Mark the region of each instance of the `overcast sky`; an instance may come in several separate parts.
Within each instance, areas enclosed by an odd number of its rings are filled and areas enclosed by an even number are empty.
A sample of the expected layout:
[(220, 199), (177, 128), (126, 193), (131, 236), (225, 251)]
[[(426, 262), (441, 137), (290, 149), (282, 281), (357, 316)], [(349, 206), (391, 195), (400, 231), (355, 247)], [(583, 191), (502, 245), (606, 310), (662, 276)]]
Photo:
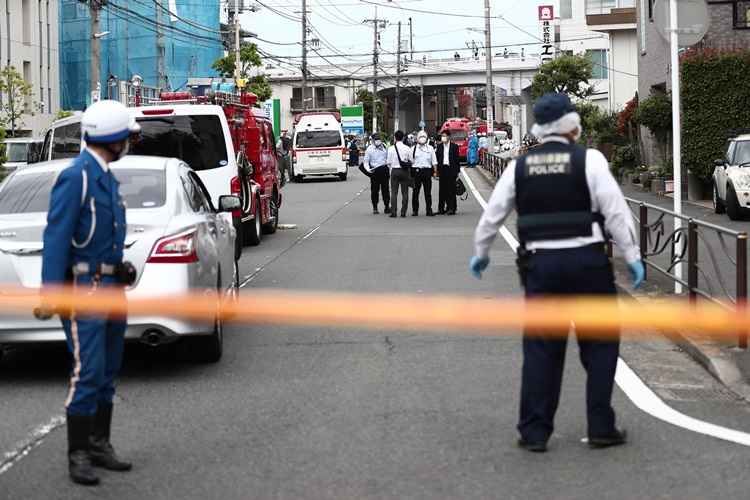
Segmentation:
[[(447, 53), (429, 55), (433, 57), (444, 57), (458, 50), (464, 55), (470, 54), (465, 45), (473, 41), (484, 43), (484, 33), (466, 30), (471, 27), (484, 31), (484, 0), (308, 0), (309, 21), (315, 31), (309, 38), (322, 38), (318, 53), (328, 56), (341, 52), (349, 57), (328, 57), (330, 61), (338, 64), (357, 61), (367, 61), (373, 45), (372, 25), (365, 25), (361, 21), (374, 18), (376, 2), (382, 6), (377, 8), (378, 18), (389, 20), (389, 25), (381, 35), (381, 46), (386, 51), (396, 51), (397, 22), (402, 21), (402, 39), (407, 40), (409, 35), (408, 22), (410, 16), (413, 21), (414, 50), (448, 49)], [(276, 45), (261, 41), (256, 41), (265, 52), (279, 56), (300, 56), (301, 25), (299, 21), (302, 0), (260, 0), (259, 12), (242, 14), (241, 19), (243, 29), (257, 34), (259, 38), (273, 42), (293, 45)], [(492, 16), (504, 16), (514, 27), (498, 17), (492, 21), (492, 46), (533, 42), (534, 38), (522, 30), (538, 36), (537, 5), (555, 3), (550, 1), (524, 0), (491, 0)], [(311, 60), (311, 64), (326, 64), (319, 59)], [(536, 51), (536, 46), (528, 46), (525, 51)], [(298, 64), (300, 59), (285, 59)], [(423, 55), (415, 53), (415, 59)], [(250, 0), (245, 0), (246, 5), (251, 4)]]

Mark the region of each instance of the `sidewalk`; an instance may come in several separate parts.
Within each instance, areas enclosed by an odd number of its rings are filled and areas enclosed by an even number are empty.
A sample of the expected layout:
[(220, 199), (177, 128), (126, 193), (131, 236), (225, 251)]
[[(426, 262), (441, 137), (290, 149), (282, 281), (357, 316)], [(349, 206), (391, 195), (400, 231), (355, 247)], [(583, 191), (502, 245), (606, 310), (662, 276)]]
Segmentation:
[[(733, 345), (729, 345), (703, 338), (698, 332), (683, 331), (678, 333), (659, 332), (689, 355), (725, 386), (743, 399), (750, 401), (750, 351), (740, 350)], [(627, 300), (633, 300), (643, 303), (662, 300), (666, 298), (674, 298), (673, 282), (667, 278), (659, 276), (654, 272), (649, 272), (649, 278), (638, 291), (633, 291), (629, 284), (629, 273), (624, 261), (620, 258), (614, 258), (614, 264), (617, 284), (622, 296)], [(640, 190), (632, 186), (621, 186), (625, 196), (669, 209), (673, 200), (672, 196), (661, 196)], [(709, 200), (699, 202), (687, 201), (683, 202), (695, 208), (682, 207), (688, 212), (694, 212), (694, 216), (704, 218), (713, 212), (712, 202)], [(494, 185), (496, 181), (491, 174), (482, 168), (477, 168), (490, 185)], [(737, 226), (727, 219), (725, 226)]]

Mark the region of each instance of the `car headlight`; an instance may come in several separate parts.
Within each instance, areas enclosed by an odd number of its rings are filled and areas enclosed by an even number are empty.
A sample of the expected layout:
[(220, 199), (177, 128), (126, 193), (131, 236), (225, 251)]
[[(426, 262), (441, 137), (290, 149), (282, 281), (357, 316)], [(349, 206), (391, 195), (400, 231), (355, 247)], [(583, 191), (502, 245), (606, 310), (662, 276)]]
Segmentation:
[(733, 180), (734, 184), (737, 189), (746, 190), (750, 189), (750, 174), (743, 174), (737, 175)]

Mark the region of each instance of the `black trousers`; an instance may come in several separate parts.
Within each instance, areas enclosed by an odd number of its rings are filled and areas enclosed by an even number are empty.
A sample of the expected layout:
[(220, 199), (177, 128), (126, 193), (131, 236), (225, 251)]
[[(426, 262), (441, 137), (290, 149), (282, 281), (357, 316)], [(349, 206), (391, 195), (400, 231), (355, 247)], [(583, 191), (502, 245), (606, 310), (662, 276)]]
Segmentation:
[(390, 205), (389, 167), (383, 166), (375, 169), (370, 173), (371, 191), (371, 199), (373, 208), (377, 208), (379, 203), (379, 196), (382, 192), (382, 197), (386, 210)]
[(418, 213), (419, 209), (419, 201), (420, 191), (424, 190), (426, 213), (432, 213), (432, 196), (431, 192), (432, 186), (432, 178), (433, 170), (430, 168), (419, 168), (417, 169), (413, 169), (414, 175), (414, 186), (412, 204), (413, 213)]
[[(552, 433), (554, 417), (558, 406), (566, 352), (567, 340), (547, 338), (529, 329), (524, 331), (523, 346), (524, 359), (523, 363), (520, 416), (518, 429), (523, 439), (532, 442), (546, 442)], [(539, 251), (531, 256), (526, 277), (526, 297), (578, 295), (616, 295), (611, 264), (601, 244), (584, 247), (573, 249)], [(581, 362), (587, 373), (586, 394), (586, 405), (589, 437), (601, 437), (611, 435), (615, 428), (615, 413), (611, 405), (614, 378), (619, 354), (619, 341), (600, 341), (578, 339)]]
[(402, 215), (406, 214), (409, 201), (409, 188), (411, 185), (411, 179), (410, 170), (403, 168), (394, 168), (391, 172), (391, 190), (392, 214), (397, 214), (398, 208), (398, 194), (401, 190), (402, 198), (402, 204), (401, 213)]
[(457, 207), (456, 192), (456, 183), (457, 175), (452, 173), (447, 173), (441, 172), (439, 180), (439, 197), (438, 210), (439, 212), (452, 211), (456, 211)]

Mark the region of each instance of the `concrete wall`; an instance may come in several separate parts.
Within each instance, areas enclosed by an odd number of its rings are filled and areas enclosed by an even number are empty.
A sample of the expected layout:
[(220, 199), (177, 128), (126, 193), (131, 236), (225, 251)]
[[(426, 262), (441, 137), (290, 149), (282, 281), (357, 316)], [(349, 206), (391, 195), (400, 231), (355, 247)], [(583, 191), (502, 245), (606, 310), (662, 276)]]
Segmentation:
[(611, 111), (620, 111), (628, 101), (632, 99), (638, 89), (638, 56), (637, 33), (631, 30), (610, 31), (610, 48), (608, 64), (610, 68), (609, 73), (610, 107)]
[[(291, 100), (293, 96), (293, 88), (301, 88), (301, 81), (297, 80), (277, 80), (271, 79), (270, 83), (273, 91), (272, 97), (280, 99), (280, 111), (281, 119), (280, 130), (290, 130), (293, 125), (293, 115), (291, 107)], [(346, 106), (355, 104), (356, 92), (360, 86), (359, 82), (348, 80), (312, 80), (307, 83), (311, 87), (335, 86), (336, 107)]]
[[(12, 64), (26, 81), (32, 85), (33, 93), (32, 101), (44, 104), (43, 108), (35, 109), (35, 116), (24, 115), (20, 135), (40, 135), (50, 123), (59, 109), (59, 64), (58, 41), (58, 0), (8, 0), (0, 3), (0, 63), (2, 67)], [(4, 104), (5, 96), (1, 96)]]

